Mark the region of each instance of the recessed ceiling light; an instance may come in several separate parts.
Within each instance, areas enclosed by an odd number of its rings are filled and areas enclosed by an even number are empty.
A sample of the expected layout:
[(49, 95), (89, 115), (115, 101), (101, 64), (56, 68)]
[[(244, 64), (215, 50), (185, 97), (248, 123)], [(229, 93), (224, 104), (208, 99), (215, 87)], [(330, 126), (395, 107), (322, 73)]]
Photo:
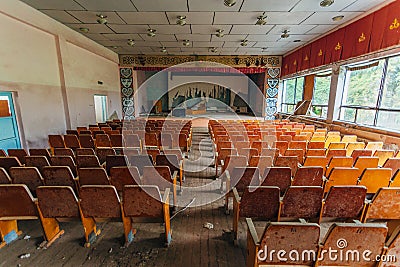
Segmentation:
[(323, 7), (327, 7), (331, 6), (334, 2), (334, 0), (323, 0), (320, 2), (320, 6)]
[(242, 46), (246, 46), (249, 44), (247, 42), (249, 41), (245, 39), (241, 41), (240, 45)]
[(177, 16), (178, 19), (176, 23), (177, 24), (181, 26), (187, 25), (185, 24), (187, 23), (185, 19), (186, 19), (186, 16)]
[(262, 50), (262, 52), (264, 52), (269, 48), (267, 47), (263, 47)]
[(99, 17), (97, 20), (98, 23), (101, 24), (107, 24), (107, 22), (108, 22), (106, 18), (108, 17), (106, 15), (98, 14), (95, 16)]
[(281, 36), (281, 38), (287, 38), (291, 35), (287, 34), (289, 33), (289, 30), (283, 30)]
[(338, 15), (340, 16), (336, 16), (331, 19), (334, 21), (340, 21), (345, 17), (342, 15)]
[(225, 31), (223, 29), (219, 29), (215, 32), (217, 32), (216, 35), (217, 37), (221, 38), (226, 34), (222, 33)]
[(167, 49), (165, 47), (161, 47), (160, 52), (165, 53), (167, 53)]
[(268, 22), (265, 20), (267, 17), (267, 16), (260, 15), (262, 16), (258, 16), (257, 19), (258, 19), (256, 23), (256, 25), (261, 25), (259, 26), (264, 25)]
[(135, 44), (134, 40), (132, 39), (128, 39), (127, 45), (128, 44), (130, 46), (134, 46)]
[(78, 29), (80, 30), (80, 31), (84, 33), (88, 33), (89, 32), (89, 28), (82, 27)]
[(236, 0), (224, 0), (224, 5), (228, 7), (231, 7), (235, 5), (236, 4)]
[(297, 39), (292, 42), (297, 42), (295, 43), (300, 42), (302, 41), (299, 39)]
[(150, 29), (152, 28), (148, 29), (148, 31), (147, 35), (150, 37), (155, 37), (156, 33), (155, 35), (156, 30), (154, 29)]
[(189, 46), (190, 45), (190, 41), (188, 40), (183, 40), (183, 45), (185, 46)]

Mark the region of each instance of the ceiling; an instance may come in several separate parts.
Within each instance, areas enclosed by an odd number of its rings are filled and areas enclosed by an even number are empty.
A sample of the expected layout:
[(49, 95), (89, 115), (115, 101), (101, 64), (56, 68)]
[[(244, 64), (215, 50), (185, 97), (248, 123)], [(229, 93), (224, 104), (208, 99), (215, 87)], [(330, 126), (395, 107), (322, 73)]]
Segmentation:
[[(168, 54), (177, 55), (282, 55), (351, 20), (382, 3), (392, 1), (384, 0), (335, 0), (331, 6), (323, 8), (319, 6), (320, 0), (237, 0), (234, 6), (228, 7), (223, 4), (223, 0), (21, 0), (62, 23), (120, 54), (133, 54), (162, 55), (161, 47), (165, 47)], [(187, 24), (183, 26), (177, 25), (177, 16), (186, 16)], [(106, 15), (108, 23), (104, 25), (97, 22), (98, 14)], [(265, 25), (255, 25), (259, 15), (267, 16)], [(156, 29), (156, 37), (148, 37), (148, 28)], [(281, 38), (282, 30), (289, 30), (289, 38)], [(217, 29), (222, 29), (225, 35), (221, 38), (216, 36)], [(333, 21), (332, 17), (341, 15), (345, 17), (340, 21)], [(134, 39), (135, 46), (128, 46), (128, 39)], [(247, 46), (241, 46), (241, 40), (248, 39)], [(89, 33), (82, 33), (80, 28), (89, 28)], [(189, 46), (183, 46), (183, 40), (189, 40)], [(216, 53), (209, 50), (213, 47), (217, 47)]]

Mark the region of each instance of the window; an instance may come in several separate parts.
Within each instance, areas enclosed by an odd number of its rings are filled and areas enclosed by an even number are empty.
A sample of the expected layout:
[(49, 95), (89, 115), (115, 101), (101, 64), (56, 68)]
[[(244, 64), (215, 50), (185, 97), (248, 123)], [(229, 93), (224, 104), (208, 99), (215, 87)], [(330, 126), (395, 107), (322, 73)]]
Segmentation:
[(291, 113), (293, 112), (297, 103), (298, 102), (302, 100), (303, 98), (304, 77), (299, 77), (297, 78), (289, 79), (283, 81), (282, 99), (281, 108), (282, 112)]
[(313, 116), (322, 117), (326, 118), (327, 116), (328, 105), (330, 90), (331, 76), (331, 72), (325, 72), (321, 73), (315, 74), (314, 85), (313, 96), (311, 108), (311, 115)]
[(348, 121), (360, 124), (396, 130), (400, 130), (400, 56), (396, 56), (379, 60), (361, 65), (348, 66), (346, 70), (345, 87), (343, 92), (342, 103), (340, 109), (340, 120)]
[(107, 119), (107, 96), (103, 95), (96, 95), (94, 96), (95, 112), (96, 118), (96, 122), (105, 122)]

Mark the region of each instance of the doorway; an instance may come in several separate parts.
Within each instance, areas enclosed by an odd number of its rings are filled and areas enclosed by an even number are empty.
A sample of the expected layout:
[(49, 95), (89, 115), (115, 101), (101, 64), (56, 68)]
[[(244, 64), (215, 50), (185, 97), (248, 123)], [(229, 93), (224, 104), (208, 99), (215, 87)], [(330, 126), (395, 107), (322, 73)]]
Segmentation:
[(107, 96), (105, 95), (94, 95), (94, 101), (96, 120), (97, 123), (104, 123), (107, 119)]
[(6, 150), (12, 148), (21, 148), (21, 146), (18, 127), (16, 117), (14, 106), (13, 97), (11, 92), (0, 92), (0, 149)]

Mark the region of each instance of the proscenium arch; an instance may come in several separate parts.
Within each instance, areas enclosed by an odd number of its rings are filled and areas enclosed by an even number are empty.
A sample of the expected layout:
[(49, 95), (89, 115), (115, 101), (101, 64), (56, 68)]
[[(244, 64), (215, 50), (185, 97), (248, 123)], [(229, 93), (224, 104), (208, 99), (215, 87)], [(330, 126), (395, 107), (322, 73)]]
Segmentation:
[[(233, 68), (219, 63), (211, 62), (190, 62), (181, 64), (168, 68), (156, 73), (145, 81), (135, 92), (134, 97), (137, 104), (136, 113), (137, 117), (143, 109), (148, 113), (153, 109), (154, 105), (172, 90), (180, 86), (192, 83), (205, 83), (218, 85), (229, 89), (236, 95), (240, 96), (247, 105), (249, 109), (249, 113), (262, 116), (264, 113), (264, 106), (256, 108), (254, 104), (250, 103), (250, 91), (252, 94), (252, 99), (264, 99), (265, 97), (262, 91), (248, 76)], [(242, 98), (243, 94), (247, 94), (247, 99)], [(230, 76), (233, 79), (223, 79)]]

